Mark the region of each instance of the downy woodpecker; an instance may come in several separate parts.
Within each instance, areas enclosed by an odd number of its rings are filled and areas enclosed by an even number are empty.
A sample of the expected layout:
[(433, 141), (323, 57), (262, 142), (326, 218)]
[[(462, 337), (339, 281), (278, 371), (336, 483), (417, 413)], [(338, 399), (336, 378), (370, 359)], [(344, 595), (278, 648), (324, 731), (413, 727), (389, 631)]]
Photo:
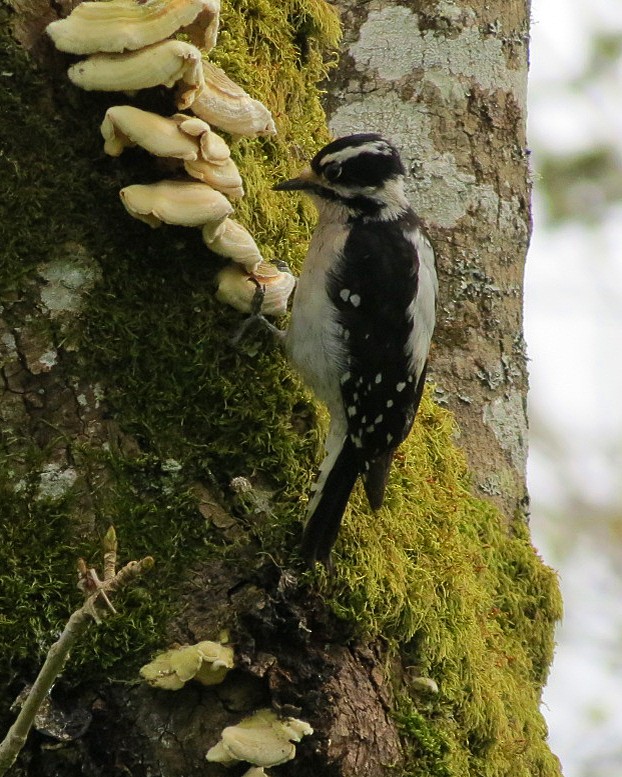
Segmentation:
[(303, 557), (311, 564), (318, 560), (327, 566), (347, 502), (359, 474), (372, 510), (381, 508), (394, 452), (411, 430), (424, 387), (428, 354), (434, 325), (437, 284), (434, 253), (429, 238), (404, 194), (404, 167), (396, 149), (378, 134), (357, 134), (335, 140), (320, 151), (299, 177), (278, 184), (275, 189), (282, 191), (300, 190), (310, 195), (320, 215), (295, 292), (289, 328), (285, 336), (286, 352), (306, 383), (329, 408), (330, 423), (324, 460), (309, 504), (302, 544)]

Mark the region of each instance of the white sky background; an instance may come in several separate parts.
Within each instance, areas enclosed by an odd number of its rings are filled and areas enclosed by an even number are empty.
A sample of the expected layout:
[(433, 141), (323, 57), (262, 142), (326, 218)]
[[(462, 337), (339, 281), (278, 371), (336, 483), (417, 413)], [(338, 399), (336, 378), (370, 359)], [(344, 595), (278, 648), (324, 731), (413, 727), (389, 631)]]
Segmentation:
[[(548, 562), (560, 571), (567, 615), (559, 632), (555, 663), (544, 698), (552, 749), (561, 759), (565, 777), (622, 777), (622, 538), (613, 536), (606, 516), (622, 510), (622, 207), (606, 209), (601, 223), (591, 228), (576, 224), (545, 230), (542, 201), (535, 193), (534, 234), (527, 264), (525, 314), (531, 378), (530, 412), (534, 430), (529, 468), (534, 540)], [(596, 32), (622, 33), (622, 1), (610, 0), (533, 0), (531, 58), (529, 135), (537, 184), (539, 151), (568, 152), (587, 150), (599, 142), (617, 145), (622, 157), (622, 61), (596, 82), (578, 92), (568, 87), (568, 81), (581, 75), (588, 61), (590, 37)], [(545, 422), (552, 439), (541, 440), (537, 427)]]

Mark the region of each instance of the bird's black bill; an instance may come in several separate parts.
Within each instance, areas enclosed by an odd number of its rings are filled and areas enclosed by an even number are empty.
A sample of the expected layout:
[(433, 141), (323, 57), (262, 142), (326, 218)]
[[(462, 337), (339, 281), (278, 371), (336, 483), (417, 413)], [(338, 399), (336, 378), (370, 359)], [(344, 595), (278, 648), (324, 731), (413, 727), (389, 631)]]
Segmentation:
[(304, 190), (310, 188), (311, 183), (308, 179), (300, 178), (295, 178), (293, 179), (287, 180), (275, 185), (272, 190), (279, 191), (289, 191)]

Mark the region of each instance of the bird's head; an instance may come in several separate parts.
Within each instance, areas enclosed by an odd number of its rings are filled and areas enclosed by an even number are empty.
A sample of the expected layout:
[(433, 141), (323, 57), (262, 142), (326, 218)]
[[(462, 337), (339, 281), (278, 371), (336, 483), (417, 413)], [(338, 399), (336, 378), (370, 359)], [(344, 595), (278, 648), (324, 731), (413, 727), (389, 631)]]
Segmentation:
[(312, 195), (320, 207), (324, 203), (331, 203), (343, 206), (350, 216), (360, 216), (385, 219), (395, 218), (408, 207), (403, 188), (405, 170), (398, 152), (394, 146), (377, 134), (355, 134), (335, 140), (320, 150), (298, 177), (278, 184), (273, 188), (279, 191), (300, 190)]

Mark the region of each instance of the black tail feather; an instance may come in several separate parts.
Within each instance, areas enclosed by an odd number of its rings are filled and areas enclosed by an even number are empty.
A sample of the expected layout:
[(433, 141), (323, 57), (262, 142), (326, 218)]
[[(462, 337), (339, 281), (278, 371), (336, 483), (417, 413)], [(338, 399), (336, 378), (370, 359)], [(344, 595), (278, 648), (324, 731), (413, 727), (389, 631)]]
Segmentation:
[(369, 471), (363, 475), (363, 482), (370, 507), (374, 510), (378, 510), (382, 506), (388, 478), (395, 451), (394, 449), (382, 454), (370, 462)]
[(325, 481), (321, 496), (315, 510), (308, 519), (304, 529), (301, 550), (304, 559), (311, 565), (317, 560), (328, 568), (331, 550), (337, 538), (343, 515), (359, 472), (359, 468), (351, 440), (346, 438), (342, 449)]

